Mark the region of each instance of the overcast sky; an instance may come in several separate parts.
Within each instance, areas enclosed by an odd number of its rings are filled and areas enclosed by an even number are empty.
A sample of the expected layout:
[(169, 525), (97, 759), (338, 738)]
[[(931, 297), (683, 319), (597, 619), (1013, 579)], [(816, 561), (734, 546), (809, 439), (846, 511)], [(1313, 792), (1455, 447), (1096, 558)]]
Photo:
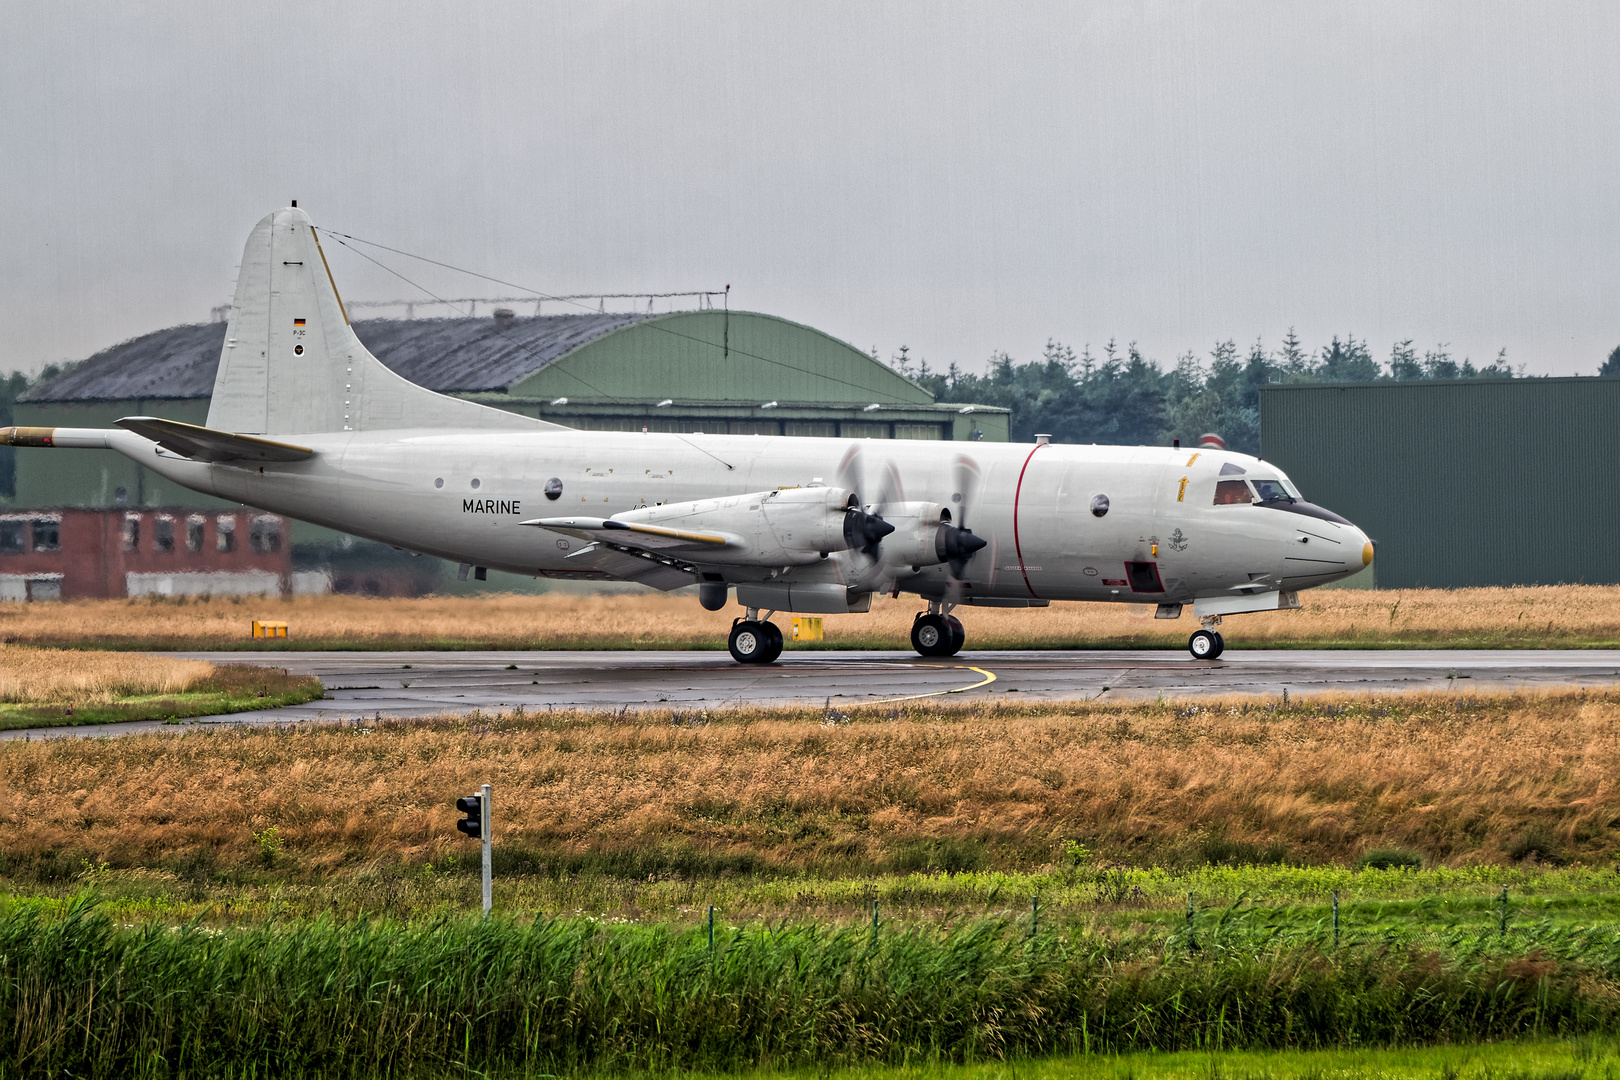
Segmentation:
[[(1590, 374), (1620, 339), (1620, 63), (1620, 4), (1454, 3), (705, 3), (77, 3), (0, 1), (0, 189), (5, 195), (0, 311), (9, 330), (0, 367), (33, 370), (172, 323), (202, 321), (231, 294), (243, 242), (256, 219), (295, 196), (318, 224), (555, 293), (733, 287), (733, 306), (797, 319), (887, 357), (902, 343), (934, 365), (979, 369), (994, 349), (1036, 359), (1049, 336), (1076, 346), (1133, 339), (1163, 364), (1227, 337), (1274, 346), (1290, 325), (1313, 347), (1336, 333), (1368, 338), (1380, 360), (1401, 337), (1487, 362), (1502, 347), (1531, 373)], [(327, 250), (346, 299), (404, 299), (414, 291), (342, 248)], [(500, 288), (384, 255), (405, 276), (441, 294), (492, 295)]]

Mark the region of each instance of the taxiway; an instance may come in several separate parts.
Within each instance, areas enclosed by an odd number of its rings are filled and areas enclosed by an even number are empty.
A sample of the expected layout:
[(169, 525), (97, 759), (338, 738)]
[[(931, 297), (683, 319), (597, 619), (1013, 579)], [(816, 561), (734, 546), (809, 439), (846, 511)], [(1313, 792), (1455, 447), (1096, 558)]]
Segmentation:
[(231, 652), (182, 654), (221, 663), (260, 663), (318, 676), (328, 698), (307, 705), (184, 721), (180, 728), (155, 722), (4, 732), (0, 738), (112, 735), (147, 730), (181, 730), (199, 724), (282, 723), (522, 709), (692, 710), (789, 704), (831, 706), (912, 701), (1049, 701), (1199, 698), (1234, 694), (1283, 695), (1430, 690), (1459, 693), (1492, 689), (1620, 685), (1620, 650), (1450, 650), (1370, 651), (1233, 649), (1215, 662), (1192, 661), (1183, 651), (969, 652), (941, 661), (896, 651), (788, 651), (776, 665), (743, 667), (721, 652)]

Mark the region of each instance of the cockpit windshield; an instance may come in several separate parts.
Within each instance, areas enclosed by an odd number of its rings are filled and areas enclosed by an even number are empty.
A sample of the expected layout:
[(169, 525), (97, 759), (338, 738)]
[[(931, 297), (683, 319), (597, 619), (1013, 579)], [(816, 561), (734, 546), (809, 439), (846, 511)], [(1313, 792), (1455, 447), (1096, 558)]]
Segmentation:
[(1287, 500), (1292, 501), (1296, 498), (1279, 480), (1271, 479), (1254, 479), (1252, 483), (1259, 501), (1263, 502)]

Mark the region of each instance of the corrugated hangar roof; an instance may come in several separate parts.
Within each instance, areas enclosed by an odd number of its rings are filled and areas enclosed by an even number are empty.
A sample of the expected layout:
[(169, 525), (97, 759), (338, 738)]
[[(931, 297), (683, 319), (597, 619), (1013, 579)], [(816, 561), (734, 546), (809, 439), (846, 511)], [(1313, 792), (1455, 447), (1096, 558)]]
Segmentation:
[[(490, 318), (365, 320), (352, 323), (357, 336), (386, 366), (413, 382), (436, 391), (454, 393), (501, 390), (583, 344), (649, 316), (628, 313), (522, 316), (503, 325)], [(60, 376), (27, 392), (20, 400), (34, 402), (207, 398), (211, 395), (226, 327), (222, 322), (171, 327), (122, 342), (84, 360)]]

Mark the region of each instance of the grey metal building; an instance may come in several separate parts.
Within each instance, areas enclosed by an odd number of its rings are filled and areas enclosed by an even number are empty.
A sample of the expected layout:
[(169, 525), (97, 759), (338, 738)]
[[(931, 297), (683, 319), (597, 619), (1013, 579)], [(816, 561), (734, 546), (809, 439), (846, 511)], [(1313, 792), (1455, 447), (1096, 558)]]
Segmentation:
[(1379, 588), (1491, 586), (1620, 582), (1620, 378), (1533, 378), (1266, 387), (1261, 392), (1261, 453), (1288, 473), (1310, 500), (1342, 514), (1367, 531), (1377, 545), (1374, 580)]

